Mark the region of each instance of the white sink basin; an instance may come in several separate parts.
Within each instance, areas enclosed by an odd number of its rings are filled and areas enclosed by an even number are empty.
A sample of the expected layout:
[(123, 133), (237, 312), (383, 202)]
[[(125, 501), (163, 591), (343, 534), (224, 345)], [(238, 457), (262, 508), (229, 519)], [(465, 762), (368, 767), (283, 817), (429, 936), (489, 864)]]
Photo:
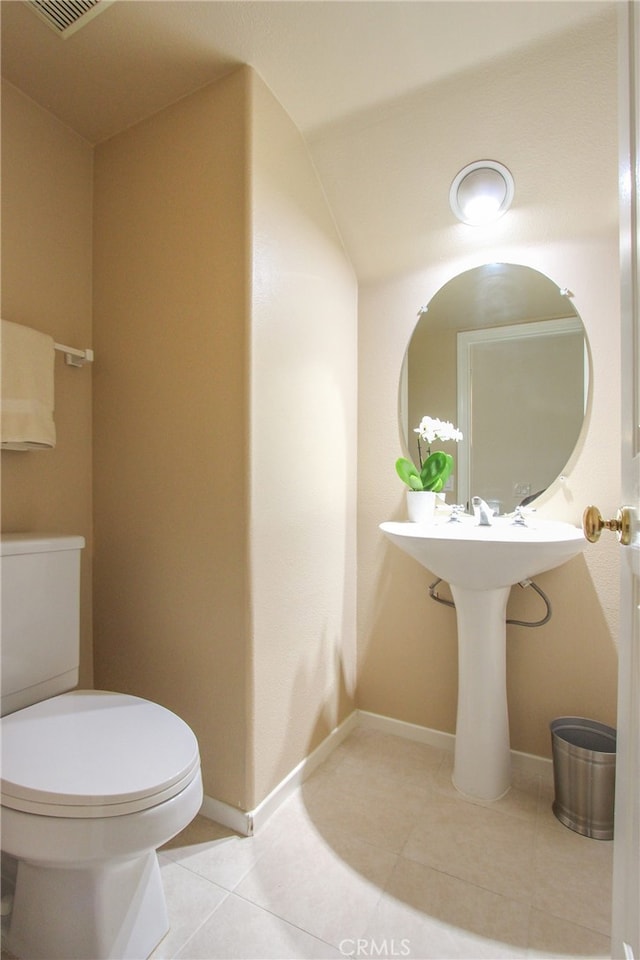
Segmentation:
[(437, 520), (430, 524), (403, 522), (383, 522), (379, 527), (391, 541), (436, 575), (451, 584), (474, 590), (486, 590), (513, 585), (558, 566), (582, 552), (587, 544), (582, 530), (562, 521), (532, 520), (525, 526), (514, 524), (511, 518), (494, 518), (493, 526), (479, 526), (473, 517), (464, 517), (459, 521)]
[(514, 524), (510, 518), (494, 518), (493, 526), (479, 526), (475, 518), (467, 516), (455, 522), (444, 519), (428, 524), (404, 522), (384, 522), (379, 527), (391, 541), (438, 577), (448, 582), (455, 603), (458, 632), (458, 695), (453, 783), (463, 794), (484, 800), (495, 800), (508, 791), (511, 782), (508, 710), (506, 690), (506, 606), (512, 586), (558, 566), (582, 552), (588, 543), (580, 529), (562, 521), (533, 520), (526, 526)]

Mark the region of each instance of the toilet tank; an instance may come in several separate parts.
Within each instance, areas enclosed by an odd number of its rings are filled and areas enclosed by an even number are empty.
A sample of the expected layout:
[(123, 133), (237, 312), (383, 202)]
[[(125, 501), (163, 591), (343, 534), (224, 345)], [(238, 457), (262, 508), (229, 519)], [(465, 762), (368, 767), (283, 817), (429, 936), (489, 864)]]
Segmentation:
[(51, 536), (30, 534), (3, 534), (0, 539), (0, 598), (1, 714), (3, 715), (74, 688), (78, 682), (79, 652), (80, 558), (85, 541), (81, 536)]

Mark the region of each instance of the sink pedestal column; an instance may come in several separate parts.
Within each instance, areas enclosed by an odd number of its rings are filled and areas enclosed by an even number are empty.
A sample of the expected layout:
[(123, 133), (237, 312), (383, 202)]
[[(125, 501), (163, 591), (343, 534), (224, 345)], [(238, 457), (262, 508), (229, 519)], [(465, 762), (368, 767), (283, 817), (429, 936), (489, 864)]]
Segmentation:
[(490, 590), (472, 590), (450, 584), (456, 610), (458, 633), (458, 696), (453, 784), (463, 794), (485, 800), (495, 800), (505, 794), (510, 786), (510, 751), (506, 679), (506, 608), (511, 586)]

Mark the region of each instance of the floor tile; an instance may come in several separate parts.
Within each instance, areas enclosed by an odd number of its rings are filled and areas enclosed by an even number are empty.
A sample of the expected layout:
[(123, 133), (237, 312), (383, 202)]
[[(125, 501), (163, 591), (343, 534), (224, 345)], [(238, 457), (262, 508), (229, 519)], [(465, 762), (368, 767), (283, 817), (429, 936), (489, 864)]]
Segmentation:
[(611, 946), (609, 937), (569, 922), (533, 909), (530, 924), (528, 958), (566, 958), (587, 960), (591, 958), (606, 960), (611, 957)]
[(362, 841), (348, 833), (325, 827), (320, 831), (309, 822), (307, 813), (299, 808), (289, 810), (289, 833), (276, 839), (236, 889), (236, 893), (336, 947), (344, 938), (358, 938), (366, 925), (398, 858), (392, 853)]
[(319, 828), (331, 828), (343, 830), (364, 841), (394, 852), (401, 850), (415, 824), (423, 818), (434, 789), (435, 777), (442, 758), (423, 757), (423, 765), (416, 764), (416, 757), (413, 753), (410, 765), (412, 774), (405, 780), (390, 759), (382, 757), (370, 760), (345, 761), (327, 774), (321, 771), (302, 786), (302, 795), (310, 816)]
[(536, 838), (532, 903), (537, 909), (607, 935), (610, 929), (611, 915), (613, 842), (596, 840), (580, 835), (561, 824), (549, 810), (540, 817)]
[(272, 830), (270, 826), (254, 837), (244, 837), (202, 816), (198, 816), (190, 825), (161, 850), (163, 856), (174, 861), (189, 870), (231, 891), (253, 867), (260, 856), (272, 841)]
[[(381, 780), (388, 784), (401, 782), (405, 789), (430, 789), (447, 755), (445, 751), (423, 743), (402, 738), (365, 727), (359, 727), (345, 740), (335, 752), (335, 760), (341, 759), (354, 774), (358, 767), (363, 774), (370, 778)], [(346, 776), (347, 770), (343, 765), (340, 772)]]
[(277, 960), (306, 960), (310, 958), (338, 958), (342, 955), (336, 949), (267, 911), (234, 895), (230, 894), (221, 905), (197, 931), (177, 955), (182, 960)]
[(421, 823), (414, 828), (402, 851), (402, 855), (469, 882), (478, 886), (523, 902), (529, 902), (532, 892), (532, 875), (535, 828), (535, 819), (524, 819), (499, 812), (464, 800), (435, 797)]
[(161, 873), (171, 928), (167, 935), (152, 954), (152, 960), (171, 960), (198, 928), (228, 895), (228, 892), (189, 871), (172, 861), (160, 856)]
[[(498, 800), (491, 801), (469, 798), (463, 798), (468, 802), (491, 809), (498, 812), (529, 819), (535, 816), (539, 808), (539, 801), (541, 789), (540, 776), (528, 774), (513, 769), (511, 778), (513, 783), (506, 795)], [(453, 765), (454, 761), (453, 754), (447, 754), (443, 759), (442, 765), (438, 773), (437, 782), (438, 791), (453, 799), (460, 799), (461, 795), (456, 789), (452, 782)]]
[(406, 956), (421, 958), (471, 957), (476, 958), (525, 957), (529, 915), (529, 907), (415, 862), (400, 858), (364, 936), (379, 945), (384, 939), (398, 944)]

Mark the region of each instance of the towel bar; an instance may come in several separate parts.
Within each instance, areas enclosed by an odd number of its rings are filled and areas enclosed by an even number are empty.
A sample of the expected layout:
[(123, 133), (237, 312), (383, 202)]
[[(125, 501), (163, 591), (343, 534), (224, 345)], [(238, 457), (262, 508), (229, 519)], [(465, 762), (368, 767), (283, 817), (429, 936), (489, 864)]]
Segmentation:
[(54, 349), (65, 354), (65, 363), (71, 366), (80, 367), (87, 363), (93, 362), (94, 358), (94, 353), (92, 349), (81, 350), (54, 342)]

